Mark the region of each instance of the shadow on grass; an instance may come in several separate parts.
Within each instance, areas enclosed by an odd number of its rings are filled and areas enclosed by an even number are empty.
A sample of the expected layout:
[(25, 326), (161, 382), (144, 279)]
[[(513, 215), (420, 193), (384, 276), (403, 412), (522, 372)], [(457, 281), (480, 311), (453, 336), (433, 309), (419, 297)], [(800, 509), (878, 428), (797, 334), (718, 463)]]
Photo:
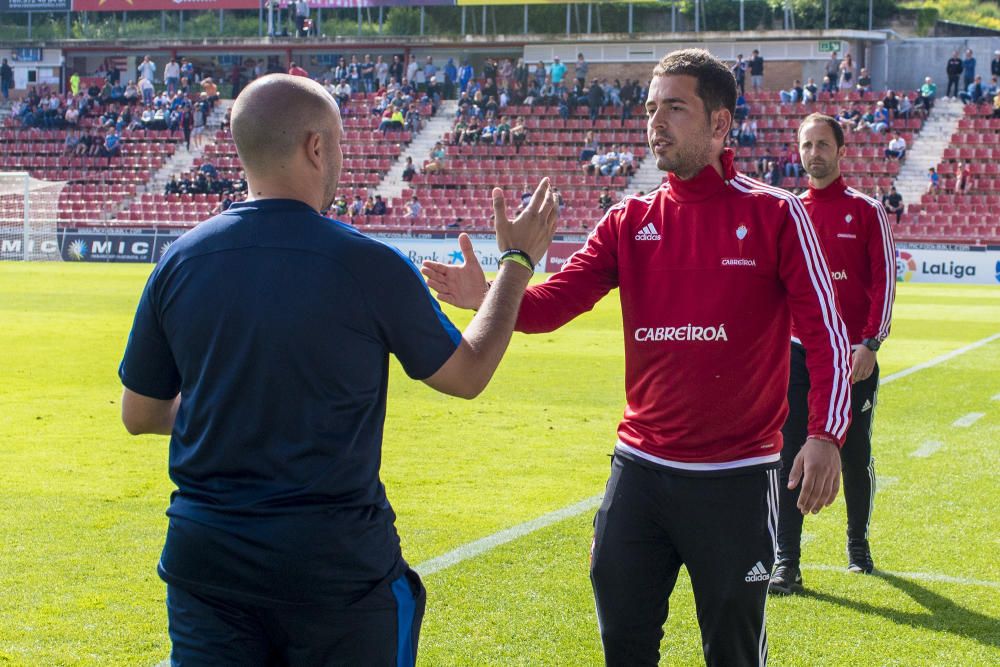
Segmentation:
[(997, 619), (959, 605), (952, 600), (928, 589), (910, 580), (876, 570), (871, 576), (881, 579), (908, 596), (923, 607), (927, 613), (907, 612), (809, 590), (804, 592), (803, 596), (838, 605), (866, 614), (881, 616), (896, 623), (947, 633), (974, 640), (988, 647), (1000, 648), (1000, 624)]

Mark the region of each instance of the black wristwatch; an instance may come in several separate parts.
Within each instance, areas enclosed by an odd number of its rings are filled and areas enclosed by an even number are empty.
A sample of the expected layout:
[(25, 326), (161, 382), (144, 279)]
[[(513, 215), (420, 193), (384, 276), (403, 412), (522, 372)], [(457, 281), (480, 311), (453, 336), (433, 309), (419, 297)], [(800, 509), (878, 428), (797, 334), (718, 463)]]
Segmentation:
[(874, 338), (866, 338), (862, 340), (862, 345), (874, 352), (876, 352), (880, 349), (881, 343), (878, 339)]

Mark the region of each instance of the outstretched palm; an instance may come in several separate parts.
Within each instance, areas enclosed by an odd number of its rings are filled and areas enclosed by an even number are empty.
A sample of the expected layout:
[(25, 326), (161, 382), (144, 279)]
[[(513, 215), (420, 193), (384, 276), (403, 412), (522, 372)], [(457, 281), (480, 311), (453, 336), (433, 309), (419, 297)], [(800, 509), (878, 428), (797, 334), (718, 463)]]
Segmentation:
[(428, 260), (423, 261), (421, 270), (431, 288), (437, 292), (439, 299), (454, 306), (466, 309), (478, 309), (484, 299), (488, 286), (484, 272), (475, 254), (470, 237), (464, 233), (459, 236), (459, 244), (464, 260), (463, 264), (445, 264)]

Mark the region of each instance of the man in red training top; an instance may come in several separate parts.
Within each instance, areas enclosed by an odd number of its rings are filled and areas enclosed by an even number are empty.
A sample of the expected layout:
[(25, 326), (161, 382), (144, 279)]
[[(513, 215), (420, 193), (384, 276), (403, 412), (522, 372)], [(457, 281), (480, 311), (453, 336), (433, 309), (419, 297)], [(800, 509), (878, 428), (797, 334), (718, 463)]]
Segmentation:
[[(800, 201), (786, 191), (766, 186), (735, 171), (732, 151), (723, 148), (736, 105), (736, 81), (726, 65), (706, 51), (695, 49), (671, 52), (654, 69), (646, 102), (648, 142), (659, 169), (669, 173), (663, 186), (643, 197), (630, 196), (610, 207), (585, 244), (549, 281), (526, 289), (515, 329), (529, 333), (550, 332), (588, 310), (610, 290), (619, 287), (625, 333), (626, 408), (618, 429), (610, 478), (596, 519), (590, 571), (607, 665), (657, 665), (670, 594), (683, 564), (690, 575), (708, 665), (764, 665), (767, 655), (764, 608), (776, 545), (778, 484), (788, 367), (787, 343), (793, 315), (807, 350), (811, 377), (809, 437), (792, 467), (791, 484), (802, 486), (798, 508), (813, 513), (832, 502), (839, 488), (840, 446), (849, 424), (850, 349), (821, 244)], [(461, 267), (425, 262), (423, 271), (442, 300), (462, 307), (477, 308), (488, 288), (467, 237), (460, 240), (467, 260)]]
[[(841, 176), (839, 163), (845, 152), (844, 132), (836, 120), (824, 114), (811, 114), (798, 128), (798, 142), (801, 161), (809, 176), (809, 188), (801, 199), (820, 237), (829, 263), (841, 312), (852, 344), (851, 405), (853, 418), (841, 453), (844, 493), (847, 509), (847, 535), (848, 571), (869, 574), (874, 568), (868, 541), (868, 530), (876, 484), (871, 448), (871, 427), (876, 406), (879, 372), (875, 354), (889, 333), (895, 285), (895, 249), (886, 213), (881, 203), (847, 186)], [(799, 490), (783, 485), (779, 506), (777, 565), (770, 582), (770, 593), (787, 594), (801, 592), (800, 547), (803, 517), (794, 507)], [(793, 325), (788, 396), (789, 416), (782, 430), (785, 446), (781, 453), (786, 471), (806, 438), (811, 407), (807, 400), (811, 377), (797, 322)]]

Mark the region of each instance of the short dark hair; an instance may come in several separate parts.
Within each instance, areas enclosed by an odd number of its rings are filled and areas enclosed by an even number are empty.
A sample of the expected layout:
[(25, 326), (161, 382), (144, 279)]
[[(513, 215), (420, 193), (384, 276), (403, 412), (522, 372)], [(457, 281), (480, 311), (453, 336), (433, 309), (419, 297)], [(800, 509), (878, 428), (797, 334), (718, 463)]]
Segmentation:
[(674, 51), (665, 56), (653, 69), (653, 76), (665, 76), (686, 75), (694, 77), (696, 81), (696, 94), (703, 102), (708, 115), (724, 107), (734, 116), (737, 93), (735, 76), (727, 65), (706, 50), (693, 48)]
[(828, 115), (820, 113), (812, 113), (805, 118), (799, 126), (796, 135), (797, 140), (801, 129), (808, 124), (814, 122), (827, 124), (831, 129), (834, 135), (836, 144), (839, 149), (845, 145), (844, 131), (840, 124), (832, 117)]

